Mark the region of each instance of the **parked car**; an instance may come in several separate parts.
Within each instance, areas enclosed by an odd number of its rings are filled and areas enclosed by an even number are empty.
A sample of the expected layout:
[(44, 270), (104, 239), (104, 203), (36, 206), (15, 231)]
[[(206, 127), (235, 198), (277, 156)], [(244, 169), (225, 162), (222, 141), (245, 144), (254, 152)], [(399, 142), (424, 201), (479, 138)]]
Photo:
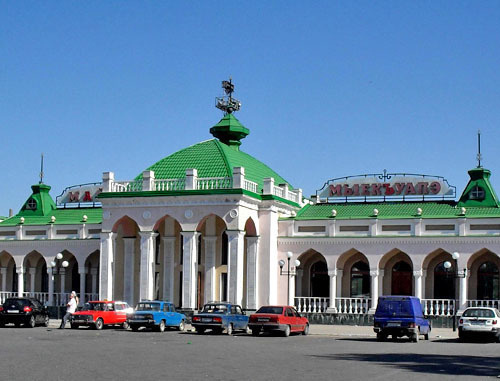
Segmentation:
[(0, 328), (7, 324), (11, 323), (18, 327), (21, 325), (32, 328), (37, 325), (41, 325), (47, 327), (49, 324), (49, 315), (47, 307), (42, 305), (39, 300), (32, 298), (21, 298), (7, 298), (1, 307), (0, 305)]
[(293, 332), (299, 332), (306, 336), (309, 332), (309, 322), (307, 318), (300, 315), (294, 307), (290, 306), (263, 306), (257, 310), (255, 314), (250, 315), (248, 327), (251, 329), (252, 335), (257, 336), (262, 332), (281, 332), (286, 338)]
[(384, 341), (391, 334), (393, 341), (400, 337), (407, 336), (412, 342), (418, 342), (422, 334), (427, 341), (429, 338), (429, 334), (431, 330), (431, 326), (428, 320), (424, 317), (420, 300), (419, 298), (411, 296), (381, 296), (378, 300), (377, 308), (374, 317), (374, 330), (377, 334), (377, 340)]
[(81, 310), (77, 311), (71, 316), (70, 321), (71, 328), (75, 329), (81, 326), (89, 326), (99, 330), (108, 325), (121, 325), (124, 329), (128, 328), (127, 318), (127, 314), (132, 311), (131, 307), (125, 302), (115, 301), (91, 301), (86, 303)]
[(133, 331), (137, 331), (141, 327), (151, 328), (160, 332), (164, 331), (166, 327), (170, 327), (175, 328), (182, 332), (185, 328), (186, 317), (183, 313), (176, 312), (175, 307), (173, 303), (157, 300), (152, 301), (143, 301), (139, 302), (134, 313), (128, 316), (128, 324)]
[(241, 306), (225, 302), (213, 302), (205, 304), (200, 313), (194, 315), (192, 319), (192, 325), (195, 329), (197, 333), (201, 334), (205, 332), (205, 330), (210, 329), (215, 333), (221, 333), (225, 330), (228, 335), (230, 335), (236, 330), (240, 330), (247, 331), (248, 317), (242, 310)]
[(488, 336), (494, 339), (498, 342), (500, 342), (500, 314), (499, 309), (487, 307), (470, 307), (465, 310), (459, 319), (458, 330), (459, 339), (463, 340)]

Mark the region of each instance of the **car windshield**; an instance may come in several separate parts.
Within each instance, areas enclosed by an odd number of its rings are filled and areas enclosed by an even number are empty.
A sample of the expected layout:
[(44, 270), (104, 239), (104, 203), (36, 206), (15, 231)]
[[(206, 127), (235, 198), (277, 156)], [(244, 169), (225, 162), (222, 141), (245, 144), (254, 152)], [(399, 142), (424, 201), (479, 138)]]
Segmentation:
[(479, 309), (475, 308), (473, 309), (468, 309), (463, 313), (463, 317), (470, 317), (489, 318), (494, 318), (495, 314), (493, 310), (485, 309)]
[(20, 307), (28, 306), (29, 304), (29, 300), (25, 299), (11, 298), (10, 299), (6, 299), (6, 300), (3, 305), (10, 306), (14, 305)]
[(203, 308), (202, 312), (207, 313), (225, 314), (227, 311), (227, 305), (223, 304), (206, 304)]
[(108, 310), (107, 305), (108, 304), (103, 302), (101, 303), (85, 303), (84, 307), (81, 309), (84, 311), (106, 311)]
[(263, 306), (265, 307), (261, 307), (256, 313), (269, 314), (277, 314), (281, 315), (283, 311), (283, 308), (281, 307)]
[(139, 303), (137, 306), (136, 310), (139, 311), (160, 311), (160, 303)]
[(398, 299), (386, 299), (379, 302), (377, 307), (376, 314), (381, 315), (386, 315), (404, 317), (413, 317), (413, 312), (411, 302), (409, 298), (402, 298)]

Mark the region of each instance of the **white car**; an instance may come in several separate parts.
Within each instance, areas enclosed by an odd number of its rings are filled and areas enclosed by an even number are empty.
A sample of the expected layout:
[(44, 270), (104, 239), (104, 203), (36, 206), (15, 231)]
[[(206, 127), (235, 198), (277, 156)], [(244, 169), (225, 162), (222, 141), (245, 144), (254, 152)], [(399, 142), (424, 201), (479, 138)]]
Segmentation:
[(470, 307), (465, 310), (460, 318), (458, 326), (460, 340), (464, 340), (468, 338), (477, 338), (483, 336), (489, 336), (493, 338), (498, 342), (500, 342), (500, 314), (499, 309), (487, 307)]

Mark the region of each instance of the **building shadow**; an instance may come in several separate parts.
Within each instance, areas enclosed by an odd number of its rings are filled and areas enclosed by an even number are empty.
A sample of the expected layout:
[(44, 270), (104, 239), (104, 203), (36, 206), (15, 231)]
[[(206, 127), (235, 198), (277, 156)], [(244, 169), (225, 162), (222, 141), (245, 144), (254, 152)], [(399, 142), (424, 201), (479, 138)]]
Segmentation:
[(355, 363), (364, 362), (372, 363), (384, 366), (388, 368), (400, 369), (417, 373), (429, 374), (458, 375), (476, 377), (495, 377), (500, 374), (500, 360), (497, 358), (478, 356), (462, 355), (453, 355), (421, 354), (409, 353), (387, 353), (367, 354), (352, 353), (348, 354), (312, 355), (315, 358), (336, 361), (351, 361)]

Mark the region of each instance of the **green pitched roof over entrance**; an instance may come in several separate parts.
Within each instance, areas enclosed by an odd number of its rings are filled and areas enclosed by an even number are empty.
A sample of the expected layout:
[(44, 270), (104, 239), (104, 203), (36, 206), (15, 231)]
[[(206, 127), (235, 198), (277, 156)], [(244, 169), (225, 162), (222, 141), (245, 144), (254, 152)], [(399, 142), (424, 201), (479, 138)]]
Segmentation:
[(458, 205), (461, 207), (500, 207), (500, 204), (497, 196), (491, 184), (489, 179), (491, 175), (490, 171), (481, 167), (478, 167), (468, 171), (470, 179), (465, 189), (460, 198)]
[[(233, 167), (245, 167), (245, 178), (258, 184), (259, 190), (262, 190), (264, 178), (273, 177), (276, 184), (282, 184), (288, 182), (266, 165), (253, 157), (239, 150), (237, 150), (215, 139), (211, 139), (188, 147), (170, 155), (147, 168), (146, 170), (155, 171), (155, 179), (173, 179), (185, 177), (186, 169), (196, 168), (198, 172), (198, 177), (202, 178), (211, 177), (232, 177)], [(136, 179), (142, 179), (142, 174), (136, 177)]]

